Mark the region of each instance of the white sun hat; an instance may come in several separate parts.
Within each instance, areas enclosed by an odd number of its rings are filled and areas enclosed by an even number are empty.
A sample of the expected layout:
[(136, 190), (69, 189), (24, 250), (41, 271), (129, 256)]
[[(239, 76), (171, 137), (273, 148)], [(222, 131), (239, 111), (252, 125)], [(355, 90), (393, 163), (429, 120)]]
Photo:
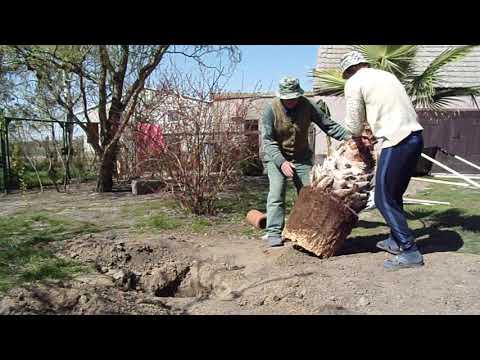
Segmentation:
[(342, 58), (340, 62), (340, 66), (343, 76), (345, 72), (349, 67), (363, 63), (369, 63), (366, 59), (360, 52), (356, 51), (353, 51), (346, 53)]

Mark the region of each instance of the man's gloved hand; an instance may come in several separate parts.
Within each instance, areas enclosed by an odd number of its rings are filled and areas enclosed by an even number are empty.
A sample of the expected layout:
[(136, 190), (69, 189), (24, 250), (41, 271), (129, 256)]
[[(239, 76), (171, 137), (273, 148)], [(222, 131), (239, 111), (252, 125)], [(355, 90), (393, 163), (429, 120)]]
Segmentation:
[(289, 177), (293, 177), (295, 167), (292, 162), (286, 161), (281, 165), (281, 170), (285, 176)]

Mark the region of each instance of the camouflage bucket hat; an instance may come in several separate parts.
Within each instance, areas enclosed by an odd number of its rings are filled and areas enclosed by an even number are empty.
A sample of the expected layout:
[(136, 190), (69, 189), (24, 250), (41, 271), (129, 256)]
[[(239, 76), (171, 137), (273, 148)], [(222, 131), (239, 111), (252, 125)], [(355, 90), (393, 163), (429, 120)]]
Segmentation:
[(293, 99), (301, 97), (304, 93), (304, 90), (300, 87), (299, 80), (293, 77), (285, 77), (280, 80), (279, 87), (277, 92), (277, 96), (281, 99)]
[(340, 62), (340, 67), (342, 72), (342, 76), (343, 76), (345, 72), (349, 67), (363, 63), (369, 63), (366, 59), (360, 52), (356, 51), (352, 51), (347, 53), (346, 53), (342, 58)]

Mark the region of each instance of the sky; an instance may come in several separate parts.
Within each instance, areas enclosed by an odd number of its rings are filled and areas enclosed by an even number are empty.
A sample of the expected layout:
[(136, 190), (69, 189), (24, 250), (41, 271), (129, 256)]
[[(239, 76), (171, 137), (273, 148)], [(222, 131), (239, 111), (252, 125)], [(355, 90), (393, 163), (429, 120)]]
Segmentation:
[(228, 91), (238, 91), (247, 92), (255, 90), (257, 83), (261, 91), (275, 91), (281, 77), (289, 75), (299, 78), (302, 88), (306, 91), (312, 90), (312, 79), (308, 76), (308, 72), (315, 67), (317, 52), (319, 45), (243, 45), (239, 47), (242, 54), (242, 61), (238, 64), (234, 73), (226, 86)]
[[(256, 91), (269, 92), (277, 90), (279, 80), (284, 76), (294, 76), (299, 78), (302, 88), (306, 91), (312, 91), (312, 80), (308, 75), (309, 71), (315, 67), (317, 58), (317, 52), (319, 45), (238, 45), (241, 53), (241, 62), (236, 65), (235, 70), (228, 81), (222, 80), (222, 86), (224, 91), (233, 92), (251, 92)], [(185, 73), (196, 73), (198, 70), (198, 64), (191, 60), (181, 55), (173, 55), (172, 59), (178, 69)], [(203, 58), (210, 66), (226, 60), (220, 56), (220, 61), (216, 54)], [(169, 66), (167, 62), (165, 66)]]

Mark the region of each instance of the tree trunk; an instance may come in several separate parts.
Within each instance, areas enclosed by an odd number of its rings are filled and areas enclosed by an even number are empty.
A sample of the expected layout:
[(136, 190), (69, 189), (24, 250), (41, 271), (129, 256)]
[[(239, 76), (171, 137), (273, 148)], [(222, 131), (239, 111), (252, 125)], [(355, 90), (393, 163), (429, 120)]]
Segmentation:
[(342, 245), (344, 241), (357, 223), (358, 217), (356, 213), (341, 201), (322, 189), (309, 186), (302, 189), (283, 233), (284, 237), (293, 241), (303, 248), (322, 258), (333, 256)]
[(103, 152), (100, 158), (100, 165), (98, 174), (96, 192), (111, 192), (113, 187), (113, 179), (118, 149), (118, 140), (114, 140), (117, 133), (122, 111), (119, 104), (115, 101), (112, 101), (109, 117), (105, 123), (103, 128), (101, 128), (101, 137)]
[(73, 154), (73, 138), (74, 126), (73, 119), (69, 118), (68, 120), (69, 122), (70, 123), (66, 124), (67, 134), (67, 144), (66, 163), (65, 184), (68, 184), (71, 179), (72, 178), (71, 173), (70, 165), (72, 160)]
[(340, 249), (344, 241), (357, 223), (358, 218), (357, 214), (367, 206), (368, 194), (373, 187), (373, 179), (375, 168), (374, 151), (371, 132), (365, 131), (364, 138), (368, 138), (367, 146), (362, 146), (352, 140), (341, 144), (334, 153), (326, 158), (322, 166), (315, 165), (311, 174), (311, 185), (302, 189), (289, 217), (283, 233), (284, 237), (296, 243), (300, 246), (320, 257), (331, 257)]
[(113, 187), (113, 183), (114, 165), (116, 154), (116, 146), (106, 153), (101, 157), (100, 164), (98, 172), (96, 188), (96, 192), (102, 193), (105, 192), (111, 192)]

